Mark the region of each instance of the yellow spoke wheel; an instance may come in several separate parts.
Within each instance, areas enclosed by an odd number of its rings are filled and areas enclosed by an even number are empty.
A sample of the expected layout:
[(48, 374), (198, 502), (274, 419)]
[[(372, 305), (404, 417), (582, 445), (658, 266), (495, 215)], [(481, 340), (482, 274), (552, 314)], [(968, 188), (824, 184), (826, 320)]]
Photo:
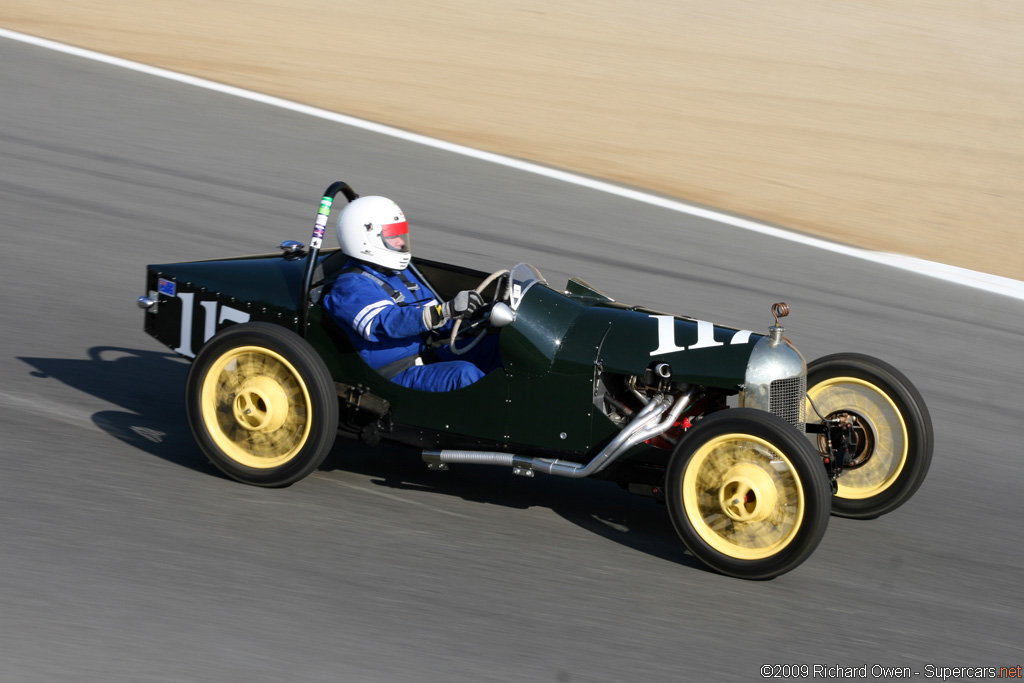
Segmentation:
[(245, 466), (258, 469), (276, 467), (295, 457), (307, 440), (311, 424), (311, 401), (307, 387), (298, 372), (283, 356), (269, 349), (256, 346), (245, 346), (229, 350), (215, 361), (206, 375), (202, 387), (202, 404), (203, 418), (212, 438), (225, 455)]
[[(921, 485), (930, 466), (933, 444), (933, 431), (930, 417), (921, 395), (905, 375), (887, 363), (868, 356), (844, 353), (827, 356), (808, 363), (807, 421), (840, 419), (851, 423), (856, 440), (851, 459), (836, 479), (837, 490), (832, 502), (832, 512), (839, 516), (855, 518), (872, 518), (891, 511), (906, 502)], [(823, 455), (829, 455), (825, 438), (821, 435), (811, 434), (808, 441)]]
[(796, 535), (803, 517), (805, 504), (802, 485), (790, 461), (766, 440), (741, 433), (730, 433), (711, 439), (696, 450), (686, 468), (682, 485), (683, 503), (691, 524), (704, 541), (717, 550), (733, 557), (746, 560), (761, 559), (773, 555), (790, 543)]
[(258, 322), (230, 326), (212, 338), (198, 353), (191, 368), (186, 388), (186, 407), (192, 432), (203, 451), (218, 468), (237, 480), (260, 486), (287, 486), (317, 469), (332, 446), (337, 429), (338, 407), (333, 381), (324, 362), (310, 345), (294, 333), (280, 326)]
[(681, 439), (672, 456), (666, 478), (666, 499), (673, 524), (689, 550), (699, 559), (720, 572), (747, 579), (769, 579), (795, 568), (813, 552), (827, 528), (831, 495), (822, 461), (803, 434), (790, 424), (765, 411), (743, 408), (718, 411), (699, 420)]
[[(855, 418), (860, 445), (853, 465), (839, 476), (837, 497), (851, 499), (865, 499), (889, 488), (898, 478), (907, 462), (908, 448), (907, 426), (899, 409), (889, 396), (874, 384), (858, 378), (841, 376), (828, 379), (808, 389), (808, 415), (815, 415), (810, 403), (823, 415), (830, 418), (844, 416)], [(824, 451), (824, 443), (818, 447)]]

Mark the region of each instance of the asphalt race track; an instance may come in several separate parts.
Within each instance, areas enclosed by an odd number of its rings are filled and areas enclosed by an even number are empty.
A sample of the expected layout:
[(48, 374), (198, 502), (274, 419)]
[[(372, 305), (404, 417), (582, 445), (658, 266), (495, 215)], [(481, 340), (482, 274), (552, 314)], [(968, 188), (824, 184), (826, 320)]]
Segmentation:
[[(9, 41), (0, 41), (0, 317), (0, 679), (7, 681), (299, 681), (744, 681), (758, 679), (763, 664), (908, 667), (925, 679), (928, 667), (1024, 665), (1021, 505), (1024, 475), (1020, 433), (1024, 303), (769, 238), (401, 141)], [(182, 401), (187, 365), (141, 331), (144, 264), (273, 251), (283, 239), (308, 240), (322, 190), (340, 178), (362, 193), (396, 198), (412, 221), (414, 252), (490, 270), (528, 260), (558, 284), (578, 274), (613, 297), (739, 327), (767, 330), (772, 301), (790, 303), (787, 334), (809, 359), (841, 350), (873, 354), (892, 362), (916, 382), (931, 410), (938, 440), (930, 478), (908, 505), (874, 522), (834, 519), (818, 551), (796, 571), (769, 582), (744, 582), (708, 572), (683, 549), (662, 506), (599, 481), (514, 477), (509, 470), (466, 466), (429, 472), (413, 451), (339, 441), (321, 471), (287, 490), (263, 490), (231, 482), (205, 461), (189, 434)]]

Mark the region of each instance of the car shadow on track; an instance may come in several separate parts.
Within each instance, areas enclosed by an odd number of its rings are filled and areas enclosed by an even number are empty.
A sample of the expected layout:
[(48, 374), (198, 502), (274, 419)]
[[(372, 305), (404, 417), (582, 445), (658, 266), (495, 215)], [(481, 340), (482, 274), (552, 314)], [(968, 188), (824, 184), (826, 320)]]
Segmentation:
[[(332, 471), (349, 472), (369, 477), (373, 485), (398, 490), (417, 490), (483, 504), (522, 509), (533, 507), (547, 508), (564, 519), (592, 533), (625, 546), (671, 562), (704, 570), (705, 566), (687, 553), (671, 524), (666, 509), (652, 499), (629, 494), (613, 483), (588, 479), (572, 480), (540, 474), (534, 478), (516, 477), (509, 468), (453, 464), (451, 471), (430, 471), (422, 461), (418, 450), (391, 444), (372, 447), (341, 435), (320, 470), (329, 476)], [(22, 357), (18, 359), (35, 369), (31, 374), (41, 379), (52, 379), (125, 409), (99, 411), (90, 417), (101, 430), (144, 452), (189, 469), (216, 477), (226, 477), (210, 463), (195, 443), (188, 427), (183, 395), (189, 364), (175, 354), (109, 346), (90, 347), (85, 359)]]
[(432, 494), (455, 497), (476, 503), (523, 509), (534, 507), (547, 508), (564, 519), (592, 533), (635, 550), (678, 564), (709, 571), (705, 565), (688, 553), (672, 526), (666, 507), (653, 499), (628, 493), (612, 482), (589, 479), (574, 480), (541, 474), (531, 478), (513, 475), (511, 468), (477, 465), (452, 465), (449, 471), (428, 470), (417, 449), (390, 444), (370, 447), (357, 440), (339, 435), (334, 447), (321, 467), (321, 472), (341, 471), (369, 477), (372, 484), (389, 489), (428, 492)]
[(109, 346), (99, 346), (88, 349), (86, 359), (20, 357), (19, 359), (36, 369), (30, 374), (41, 379), (54, 379), (76, 389), (121, 407), (126, 410), (105, 410), (92, 415), (93, 422), (102, 430), (120, 440), (145, 452), (190, 469), (205, 473), (220, 474), (208, 461), (195, 443), (189, 430), (184, 405), (184, 387), (189, 365), (175, 354)]

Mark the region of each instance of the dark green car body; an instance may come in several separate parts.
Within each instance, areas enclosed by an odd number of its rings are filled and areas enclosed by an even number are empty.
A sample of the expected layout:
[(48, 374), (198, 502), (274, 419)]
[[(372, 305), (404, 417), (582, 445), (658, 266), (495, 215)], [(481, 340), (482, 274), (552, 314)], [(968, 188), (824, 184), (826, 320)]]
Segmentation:
[(369, 366), (357, 351), (345, 323), (334, 321), (321, 303), (350, 259), (339, 249), (321, 250), (333, 201), (341, 193), (351, 203), (360, 198), (344, 181), (329, 185), (321, 201), (309, 246), (290, 240), (281, 244), (282, 253), (147, 266), (147, 294), (140, 297), (145, 331), (192, 363), (185, 386), (186, 413), (195, 441), (215, 466), (238, 482), (267, 487), (288, 486), (315, 472), (335, 445), (338, 432), (347, 432), (372, 446), (384, 440), (420, 447), (422, 462), (435, 471), (466, 464), (504, 466), (519, 476), (599, 477), (666, 503), (672, 524), (690, 552), (718, 571), (742, 578), (767, 579), (795, 568), (811, 554), (826, 530), (830, 512), (867, 519), (900, 507), (920, 487), (931, 459), (932, 427), (924, 402), (909, 380), (889, 364), (861, 354), (832, 354), (808, 364), (777, 323), (790, 309), (782, 302), (770, 306), (775, 322), (765, 335), (616, 302), (577, 277), (558, 290), (526, 263), (493, 274), (421, 258), (409, 265), (437, 301), (450, 301), (463, 290), (474, 289), (489, 303), (480, 319), (452, 323), (454, 349), (496, 334), (501, 365), (469, 386), (446, 392), (427, 392), (400, 386)]
[[(320, 252), (309, 299), (301, 301), (301, 283), (306, 257), (276, 254), (147, 266), (147, 289), (154, 304), (145, 313), (145, 331), (184, 357), (192, 358), (215, 333), (235, 323), (260, 321), (277, 324), (305, 338), (322, 357), (339, 387), (343, 426), (359, 432), (371, 422), (376, 435), (428, 447), (480, 448), (552, 453), (580, 461), (603, 446), (622, 428), (601, 409), (598, 399), (606, 377), (650, 378), (652, 367), (664, 363), (658, 382), (705, 386), (723, 396), (742, 391), (751, 355), (763, 335), (617, 303), (576, 278), (560, 291), (540, 281), (528, 289), (515, 310), (515, 321), (499, 330), (502, 367), (462, 390), (439, 393), (425, 392), (398, 386), (375, 372), (355, 352), (346, 335), (318, 303), (324, 287), (329, 287), (346, 257), (337, 249)], [(433, 261), (414, 259), (413, 264), (443, 300), (460, 290), (475, 287), (487, 273)], [(354, 404), (361, 393), (387, 404), (386, 416), (368, 413)]]

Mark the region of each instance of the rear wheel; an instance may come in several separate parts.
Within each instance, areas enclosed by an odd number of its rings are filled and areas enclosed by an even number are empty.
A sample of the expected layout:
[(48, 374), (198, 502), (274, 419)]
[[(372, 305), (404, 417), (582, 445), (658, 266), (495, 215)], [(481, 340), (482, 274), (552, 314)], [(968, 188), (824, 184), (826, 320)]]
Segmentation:
[[(933, 444), (932, 422), (922, 397), (908, 379), (894, 367), (870, 356), (843, 353), (824, 357), (808, 363), (807, 419), (852, 419), (857, 445), (852, 464), (845, 468), (837, 480), (838, 489), (832, 501), (833, 514), (853, 518), (872, 518), (890, 512), (908, 500), (921, 485), (930, 466)], [(812, 441), (824, 455), (826, 451), (823, 437), (813, 436)]]
[(795, 428), (769, 412), (741, 408), (717, 412), (699, 421), (679, 443), (670, 461), (666, 484), (667, 502), (672, 523), (689, 550), (699, 559), (724, 574), (749, 579), (769, 579), (794, 569), (814, 551), (828, 526), (830, 490), (820, 458)]
[(186, 387), (186, 406), (192, 432), (203, 451), (219, 469), (239, 481), (260, 486), (286, 486), (306, 476), (318, 467), (332, 446), (337, 429), (338, 407), (333, 381), (323, 361), (306, 341), (282, 327), (265, 323), (248, 323), (230, 327), (211, 339), (200, 351), (192, 365)]

